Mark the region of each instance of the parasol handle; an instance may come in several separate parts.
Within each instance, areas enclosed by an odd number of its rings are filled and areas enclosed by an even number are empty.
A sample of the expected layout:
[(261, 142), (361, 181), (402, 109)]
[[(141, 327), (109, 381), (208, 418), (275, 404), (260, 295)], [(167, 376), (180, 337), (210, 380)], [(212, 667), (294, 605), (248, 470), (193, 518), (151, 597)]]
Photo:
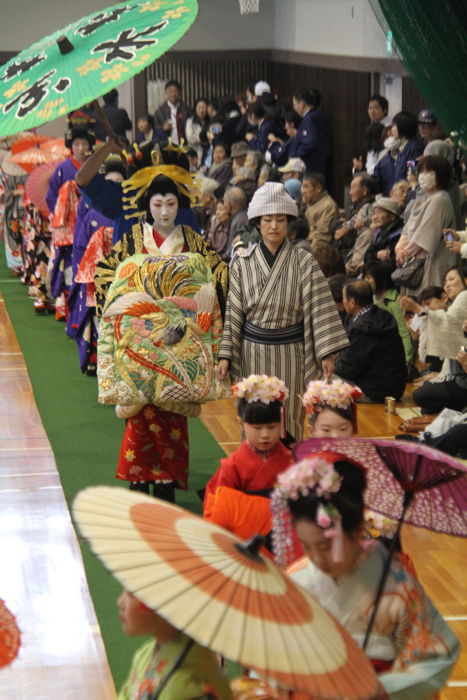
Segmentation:
[(97, 113), (107, 133), (110, 137), (112, 139), (120, 146), (122, 145), (119, 138), (114, 131), (112, 127), (102, 109), (97, 99), (93, 101), (93, 106)]
[(399, 541), (401, 528), (404, 520), (404, 516), (415, 495), (415, 492), (405, 492), (404, 494), (403, 509), (399, 520), (397, 529), (394, 535), (381, 576), (376, 595), (375, 601), (370, 619), (368, 623), (362, 648), (365, 651), (367, 647), (374, 625), (384, 589), (386, 583), (396, 546)]

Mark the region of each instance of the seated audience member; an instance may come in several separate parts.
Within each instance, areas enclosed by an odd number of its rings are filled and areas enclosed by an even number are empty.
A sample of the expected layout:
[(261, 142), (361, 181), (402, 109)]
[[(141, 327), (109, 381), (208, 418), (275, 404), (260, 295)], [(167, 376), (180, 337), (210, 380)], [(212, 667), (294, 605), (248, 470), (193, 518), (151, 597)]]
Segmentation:
[(344, 325), (346, 325), (345, 321), (347, 316), (343, 302), (343, 288), (349, 279), (347, 275), (343, 273), (338, 273), (327, 278), (327, 279), (332, 296), (335, 303), (341, 319)]
[(345, 266), (341, 255), (338, 250), (337, 250), (329, 244), (318, 240), (312, 243), (311, 247), (311, 251), (325, 277), (329, 277), (341, 273), (345, 273)]
[(247, 199), (244, 191), (239, 187), (229, 187), (225, 192), (223, 201), (225, 209), (230, 218), (229, 233), (227, 245), (223, 256), (230, 260), (232, 248), (232, 243), (240, 228), (249, 222), (247, 214)]
[(189, 172), (193, 173), (197, 173), (199, 169), (199, 165), (200, 165), (197, 151), (190, 147), (187, 151), (187, 156), (189, 163)]
[(425, 258), (425, 262), (423, 278), (417, 290), (412, 290), (415, 295), (425, 287), (433, 285), (442, 285), (444, 272), (456, 262), (456, 256), (446, 248), (442, 234), (443, 229), (452, 227), (454, 220), (454, 213), (452, 203), (447, 191), (451, 177), (451, 167), (447, 159), (440, 156), (425, 156), (420, 160), (418, 178), (420, 186), (424, 192), (423, 196), (416, 199), (408, 220), (404, 226), (399, 240), (395, 249), (395, 255), (398, 266), (403, 265), (406, 260), (415, 257)]
[(208, 174), (209, 177), (215, 179), (220, 184), (226, 187), (232, 176), (232, 167), (231, 162), (228, 156), (228, 147), (222, 143), (217, 143), (214, 147), (213, 151), (212, 164), (209, 169)]
[(409, 182), (405, 180), (400, 180), (394, 184), (391, 190), (389, 197), (398, 203), (401, 214), (403, 213), (408, 202), (410, 186)]
[(374, 297), (374, 303), (381, 308), (389, 312), (395, 319), (403, 343), (407, 367), (409, 368), (409, 373), (414, 364), (415, 357), (413, 341), (404, 319), (402, 310), (399, 302), (400, 298), (399, 293), (394, 284), (391, 277), (393, 266), (388, 262), (378, 261), (370, 262), (364, 266), (364, 278), (370, 285), (373, 291)]
[(338, 216), (338, 206), (331, 196), (327, 193), (324, 176), (319, 173), (314, 173), (305, 176), (302, 183), (302, 196), (303, 202), (306, 206), (305, 213), (310, 228), (309, 239), (312, 243), (319, 241), (330, 243), (332, 236), (330, 229), (331, 222)]
[(211, 246), (221, 257), (225, 256), (228, 244), (229, 236), (230, 221), (231, 217), (227, 209), (222, 201), (218, 201), (217, 203), (215, 215), (212, 217), (210, 227), (206, 237), (207, 241)]
[(442, 128), (434, 112), (430, 109), (423, 109), (418, 114), (417, 120), (418, 126), (418, 133), (423, 142), (424, 146), (428, 145), (431, 141), (440, 139), (441, 140), (445, 138)]
[(282, 180), (284, 183), (288, 180), (293, 178), (300, 180), (303, 176), (305, 174), (306, 168), (305, 164), (301, 158), (292, 158), (288, 160), (285, 166), (276, 168), (282, 175)]
[(137, 125), (136, 141), (139, 147), (144, 146), (156, 140), (165, 139), (164, 133), (160, 130), (157, 132), (154, 127), (154, 118), (149, 114), (147, 113), (138, 118)]
[(448, 160), (451, 167), (451, 179), (446, 191), (450, 196), (454, 211), (455, 221), (455, 226), (461, 228), (465, 222), (465, 218), (462, 217), (461, 204), (461, 193), (457, 173), (454, 167), (455, 155), (454, 147), (445, 141), (435, 139), (428, 143), (423, 152), (423, 156), (440, 156)]
[(235, 177), (238, 168), (245, 166), (246, 157), (249, 151), (248, 144), (244, 141), (237, 141), (232, 144), (231, 150), (231, 154), (232, 168), (233, 174)]
[(200, 136), (202, 131), (207, 128), (209, 122), (209, 118), (207, 110), (207, 101), (203, 98), (196, 99), (194, 110), (194, 114), (187, 119), (185, 127), (186, 137), (188, 146), (197, 152), (199, 163), (203, 162), (204, 148)]
[(342, 378), (355, 384), (362, 390), (363, 394), (359, 401), (374, 403), (383, 403), (386, 396), (394, 396), (398, 401), (404, 393), (407, 374), (403, 344), (399, 334), (396, 322), (390, 313), (373, 304), (373, 290), (366, 280), (348, 281), (343, 288), (343, 305), (349, 317), (348, 329), (349, 347), (337, 354), (335, 362), (335, 374)]
[(262, 153), (258, 151), (254, 151), (250, 150), (247, 155), (244, 163), (245, 167), (251, 168), (254, 171), (256, 180), (258, 179), (261, 166), (264, 162), (264, 158)]
[(196, 216), (199, 222), (200, 228), (203, 234), (209, 230), (211, 220), (215, 213), (217, 205), (216, 199), (214, 195), (215, 190), (219, 187), (219, 183), (212, 178), (202, 177), (199, 181), (198, 187), (199, 199), (199, 205), (193, 208)]
[(154, 115), (154, 122), (156, 129), (162, 130), (165, 134), (165, 138), (171, 137), (172, 143), (178, 145), (182, 139), (186, 139), (185, 128), (186, 122), (191, 113), (190, 107), (181, 100), (181, 85), (175, 80), (169, 80), (165, 85), (165, 100), (156, 111)]
[(284, 182), (284, 186), (288, 194), (296, 201), (297, 205), (301, 204), (300, 203), (301, 195), (301, 180), (293, 178)]
[(291, 109), (285, 113), (285, 131), (288, 138), (284, 141), (274, 134), (272, 133), (269, 134), (269, 143), (268, 152), (272, 162), (277, 166), (281, 166), (287, 163), (289, 159), (289, 152), (292, 145), (297, 134), (297, 131), (301, 121), (301, 118), (295, 110)]
[(389, 262), (392, 271), (396, 268), (395, 252), (395, 248), (401, 234), (403, 223), (400, 217), (400, 210), (399, 205), (394, 199), (382, 197), (376, 201), (373, 207), (373, 211), (372, 222), (378, 227), (373, 232), (370, 244), (365, 253), (363, 261), (367, 264), (375, 260)]
[(407, 178), (408, 161), (415, 162), (422, 154), (423, 146), (417, 139), (417, 118), (409, 112), (403, 111), (394, 116), (390, 136), (385, 142), (388, 152), (376, 165), (373, 174), (375, 182), (375, 191), (388, 197), (395, 182)]
[(281, 179), (280, 174), (273, 170), (269, 164), (265, 163), (260, 168), (258, 177), (257, 188), (263, 186), (266, 182), (271, 181), (280, 181)]
[(309, 240), (308, 242), (309, 227), (308, 222), (302, 218), (297, 218), (289, 223), (287, 237), (292, 244), (299, 248), (304, 248), (311, 252), (311, 245)]
[(341, 253), (345, 262), (350, 255), (359, 232), (369, 227), (371, 219), (374, 184), (372, 178), (366, 173), (355, 174), (350, 185), (349, 194), (351, 202), (351, 207), (343, 221), (336, 222), (333, 227), (333, 244)]
[(446, 248), (448, 248), (451, 252), (459, 255), (463, 259), (467, 259), (467, 230), (461, 231), (456, 231), (453, 229), (445, 229), (444, 234)]
[(257, 181), (254, 169), (246, 166), (242, 166), (236, 168), (230, 182), (230, 184), (240, 188), (245, 194), (248, 204), (257, 188)]
[[(442, 359), (433, 355), (428, 355), (427, 346), (427, 326), (425, 317), (424, 322), (420, 322), (419, 316), (409, 309), (405, 309), (403, 313), (406, 320), (410, 317), (410, 323), (408, 327), (413, 339), (418, 341), (418, 357), (421, 362), (429, 365), (419, 378), (415, 379), (413, 383), (418, 386), (438, 375), (441, 369), (443, 363)], [(418, 296), (418, 304), (425, 310), (436, 310), (440, 309), (446, 312), (450, 302), (443, 288), (438, 286), (425, 287)]]
[(435, 310), (424, 308), (408, 297), (402, 297), (400, 303), (403, 310), (410, 310), (424, 318), (427, 324), (426, 333), (428, 354), (444, 358), (441, 374), (432, 381), (427, 381), (413, 393), (414, 402), (421, 407), (423, 413), (427, 414), (436, 413), (446, 408), (462, 411), (467, 405), (467, 376), (464, 369), (456, 359), (465, 344), (464, 328), (467, 317), (467, 267), (457, 266), (446, 271), (444, 278), (444, 290), (450, 303), (446, 311), (439, 309)]

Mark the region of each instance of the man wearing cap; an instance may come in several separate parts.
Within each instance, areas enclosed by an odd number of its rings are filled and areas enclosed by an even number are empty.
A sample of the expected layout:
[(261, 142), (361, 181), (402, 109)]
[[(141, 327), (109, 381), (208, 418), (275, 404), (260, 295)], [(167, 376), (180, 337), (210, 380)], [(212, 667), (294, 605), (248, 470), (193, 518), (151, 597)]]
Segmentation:
[(417, 122), (419, 134), (425, 146), (432, 140), (444, 138), (440, 124), (434, 112), (430, 109), (423, 109), (418, 114)]
[(301, 158), (290, 158), (285, 166), (278, 168), (278, 171), (282, 173), (282, 179), (285, 183), (285, 181), (291, 179), (295, 179), (300, 180), (303, 176), (306, 170), (306, 166), (304, 162)]
[(400, 208), (398, 202), (390, 198), (381, 197), (374, 204), (373, 209), (372, 224), (378, 228), (374, 228), (370, 244), (364, 256), (364, 262), (383, 261), (392, 263), (394, 270), (396, 266), (395, 255), (395, 247), (400, 237), (403, 225), (403, 221), (400, 217)]
[(293, 108), (303, 118), (289, 152), (289, 157), (301, 157), (305, 163), (307, 172), (326, 174), (326, 168), (329, 151), (329, 129), (327, 121), (318, 109), (321, 99), (321, 95), (317, 90), (299, 89), (293, 95)]
[(232, 168), (233, 174), (235, 175), (239, 167), (243, 167), (249, 150), (248, 145), (245, 141), (238, 141), (232, 144), (231, 152)]

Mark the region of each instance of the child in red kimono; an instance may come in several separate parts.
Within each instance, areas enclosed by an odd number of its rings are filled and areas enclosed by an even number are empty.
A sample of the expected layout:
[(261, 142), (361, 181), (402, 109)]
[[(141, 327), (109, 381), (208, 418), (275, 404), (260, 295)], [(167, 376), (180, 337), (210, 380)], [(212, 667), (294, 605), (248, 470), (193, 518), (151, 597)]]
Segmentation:
[(257, 533), (268, 534), (270, 530), (269, 493), (275, 485), (278, 475), (291, 464), (291, 454), (281, 441), (281, 435), (283, 431), (283, 403), (288, 397), (288, 391), (284, 383), (277, 378), (264, 375), (251, 375), (233, 387), (233, 392), (238, 400), (238, 417), (245, 437), (239, 448), (229, 456), (221, 460), (221, 466), (207, 484), (204, 501), (204, 517), (225, 527), (244, 539)]

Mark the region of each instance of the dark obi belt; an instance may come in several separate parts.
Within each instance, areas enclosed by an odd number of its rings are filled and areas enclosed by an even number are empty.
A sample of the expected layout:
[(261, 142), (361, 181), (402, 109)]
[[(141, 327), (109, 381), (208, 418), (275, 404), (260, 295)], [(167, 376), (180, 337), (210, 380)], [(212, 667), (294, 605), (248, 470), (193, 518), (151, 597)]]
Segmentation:
[(304, 341), (304, 326), (303, 321), (299, 323), (289, 327), (274, 329), (265, 329), (257, 326), (245, 320), (243, 327), (243, 338), (251, 342), (268, 345), (290, 344)]

